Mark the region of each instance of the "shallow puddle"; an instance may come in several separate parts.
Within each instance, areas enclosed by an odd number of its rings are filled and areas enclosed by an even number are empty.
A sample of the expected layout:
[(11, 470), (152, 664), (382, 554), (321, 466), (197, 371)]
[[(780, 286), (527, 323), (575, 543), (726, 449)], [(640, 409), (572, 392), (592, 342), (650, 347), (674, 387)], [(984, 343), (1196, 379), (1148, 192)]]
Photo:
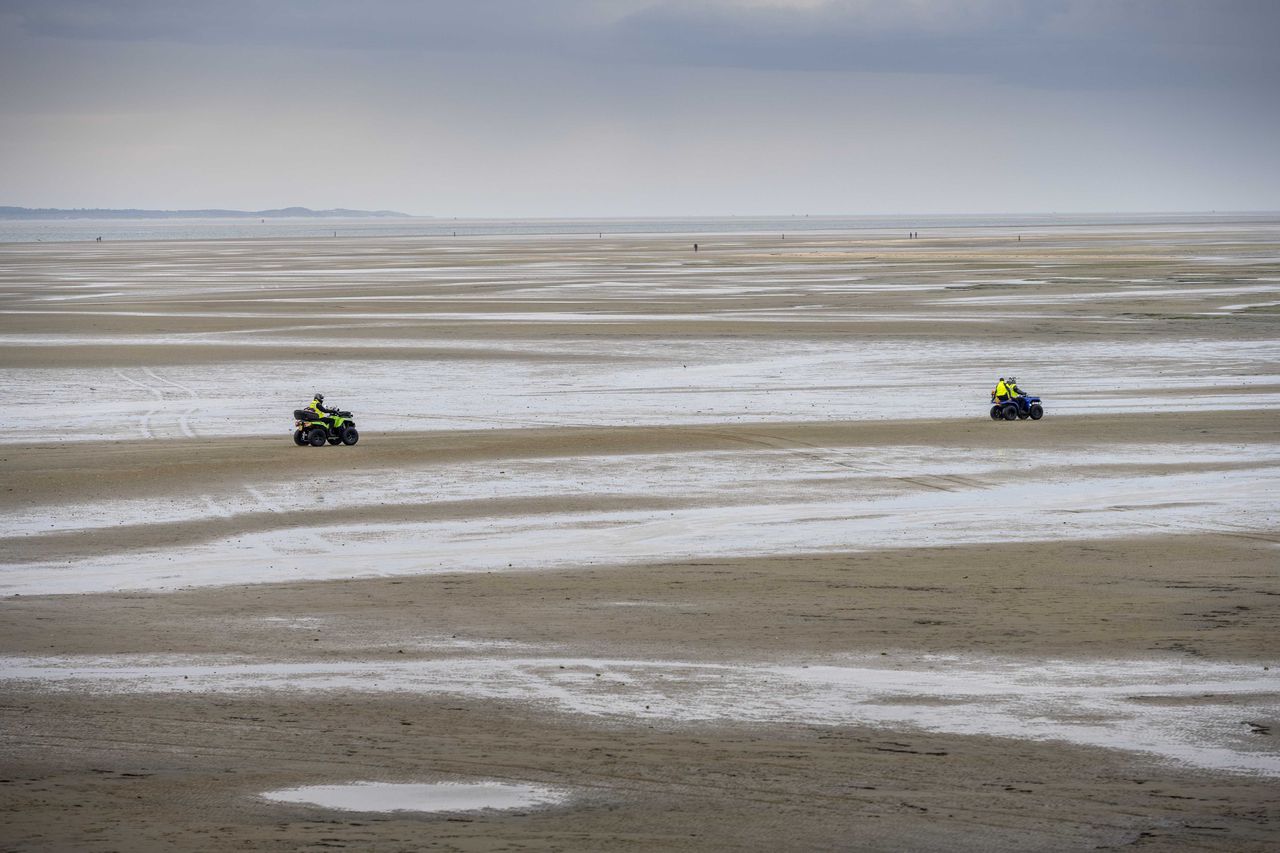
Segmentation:
[(1190, 766), (1280, 778), (1280, 754), (1243, 721), (1272, 721), (1280, 711), (1280, 677), (1262, 665), (1176, 660), (1056, 660), (934, 655), (889, 658), (876, 655), (805, 666), (559, 657), (450, 657), (438, 660), (286, 662), (256, 662), (224, 658), (141, 656), (41, 658), (0, 657), (0, 689), (152, 694), (282, 692), (299, 695), (335, 692), (450, 695), (485, 701), (523, 702), (537, 708), (623, 722), (684, 724), (731, 723), (778, 725), (866, 726), (1069, 743), (1157, 755)]
[[(887, 456), (815, 448), (803, 455), (768, 452), (753, 458), (714, 453), (686, 460), (682, 472), (656, 464), (642, 471), (632, 457), (590, 463), (510, 467), (516, 482), (503, 497), (567, 492), (584, 501), (606, 491), (630, 469), (634, 497), (666, 507), (503, 514), (455, 519), (353, 518), (319, 513), (309, 526), (251, 530), (195, 544), (134, 550), (124, 547), (69, 560), (34, 536), (31, 552), (45, 558), (9, 563), (0, 575), (0, 596), (70, 594), (360, 577), (412, 576), (436, 573), (555, 569), (592, 563), (617, 566), (712, 557), (897, 549), (905, 540), (920, 548), (982, 543), (1011, 516), (1019, 520), (1006, 539), (1033, 542), (1272, 529), (1272, 495), (1280, 489), (1280, 466), (1272, 449), (1250, 447), (1241, 452), (1223, 450), (1216, 469), (1202, 449), (1190, 455), (1148, 451), (1144, 473), (1101, 465), (1096, 473), (1068, 464), (1047, 468), (1056, 458), (1070, 464), (1072, 456), (1047, 454), (1036, 479), (1011, 481), (957, 458), (951, 465), (928, 455), (902, 450), (903, 471), (895, 472)], [(58, 523), (33, 511), (5, 522), (13, 533)], [(460, 494), (483, 494), (462, 475), (454, 486), (443, 475), (436, 481)], [(987, 459), (1016, 472), (1018, 456), (997, 451)], [(343, 551), (344, 561), (315, 561), (317, 543), (328, 552)], [(708, 490), (692, 491), (679, 481), (696, 473)], [(283, 499), (264, 486), (256, 491), (267, 506)], [(208, 518), (225, 505), (209, 499)], [(138, 518), (145, 506), (130, 505), (130, 518)], [(110, 517), (108, 507), (94, 507), (98, 517)], [(423, 506), (431, 506), (432, 496), (420, 495)], [(1114, 459), (1140, 459), (1117, 452)], [(65, 512), (67, 524), (79, 517)]]
[(447, 812), (520, 809), (556, 805), (566, 801), (567, 795), (562, 791), (537, 785), (490, 782), (462, 783), (453, 782), (404, 784), (371, 782), (356, 782), (347, 784), (309, 786), (265, 792), (260, 796), (272, 802), (309, 805), (341, 810), (367, 812)]

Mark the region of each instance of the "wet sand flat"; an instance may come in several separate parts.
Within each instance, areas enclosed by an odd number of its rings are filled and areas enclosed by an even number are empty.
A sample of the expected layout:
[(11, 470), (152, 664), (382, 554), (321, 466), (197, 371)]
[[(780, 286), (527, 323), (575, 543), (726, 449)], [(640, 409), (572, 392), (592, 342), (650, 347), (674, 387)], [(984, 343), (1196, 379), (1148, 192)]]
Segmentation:
[[(981, 228), (910, 241), (852, 234), (254, 240), (0, 246), (0, 376), (18, 404), (0, 441), (0, 681), (4, 686), (0, 796), (6, 848), (19, 849), (613, 849), (1272, 849), (1279, 839), (1280, 711), (1280, 429), (1280, 225), (1148, 227), (1140, 223), (1012, 236)], [(565, 791), (564, 801), (512, 811), (370, 814), (263, 800), (265, 791), (358, 782), (504, 782)], [(356, 413), (363, 437), (356, 447), (295, 448), (288, 415), (318, 389)], [(1012, 371), (1048, 405), (1044, 421), (991, 422), (985, 396), (995, 376)]]

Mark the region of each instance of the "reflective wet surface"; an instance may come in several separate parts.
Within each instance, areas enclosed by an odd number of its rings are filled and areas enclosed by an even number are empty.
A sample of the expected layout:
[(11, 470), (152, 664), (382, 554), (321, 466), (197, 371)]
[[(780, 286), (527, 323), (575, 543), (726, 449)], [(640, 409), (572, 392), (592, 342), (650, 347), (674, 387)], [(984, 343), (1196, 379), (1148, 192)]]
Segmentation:
[(490, 657), (395, 661), (266, 662), (194, 657), (0, 658), (0, 683), (8, 687), (136, 694), (285, 692), (299, 695), (341, 692), (447, 695), (524, 703), (565, 713), (637, 723), (659, 720), (684, 724), (712, 721), (769, 724), (867, 725), (1035, 740), (1058, 740), (1084, 745), (1154, 754), (1193, 766), (1280, 777), (1280, 755), (1239, 720), (1271, 719), (1280, 713), (1280, 673), (1261, 665), (1166, 660), (1036, 660), (979, 656), (914, 655), (907, 659), (853, 656), (806, 666), (654, 660), (615, 660), (565, 657)]
[(508, 810), (550, 806), (564, 802), (569, 798), (564, 792), (538, 785), (491, 782), (462, 783), (458, 782), (420, 783), (355, 782), (347, 784), (316, 785), (264, 792), (262, 798), (273, 802), (316, 806), (324, 808), (363, 812), (458, 812), (484, 810)]

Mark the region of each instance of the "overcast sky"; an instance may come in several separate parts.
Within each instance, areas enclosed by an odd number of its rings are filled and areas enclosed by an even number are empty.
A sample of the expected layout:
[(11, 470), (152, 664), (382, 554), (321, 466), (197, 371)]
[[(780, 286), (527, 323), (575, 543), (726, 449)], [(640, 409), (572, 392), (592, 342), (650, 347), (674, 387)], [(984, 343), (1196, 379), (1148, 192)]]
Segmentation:
[(441, 216), (590, 216), (1226, 210), (1280, 210), (1280, 0), (418, 0), (0, 0), (0, 204), (67, 207), (262, 208), (285, 206), (385, 208)]

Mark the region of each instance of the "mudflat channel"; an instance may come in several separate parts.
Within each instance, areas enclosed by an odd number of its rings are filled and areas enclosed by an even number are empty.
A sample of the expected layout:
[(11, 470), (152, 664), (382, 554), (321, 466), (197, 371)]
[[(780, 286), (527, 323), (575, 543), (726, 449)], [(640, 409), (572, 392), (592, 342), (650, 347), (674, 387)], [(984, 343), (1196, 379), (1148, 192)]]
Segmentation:
[[(0, 245), (0, 376), (14, 405), (0, 440), (0, 815), (5, 849), (627, 849), (1268, 850), (1280, 843), (1280, 516), (1280, 222), (1178, 224), (963, 231), (909, 240), (855, 234), (287, 239)], [(367, 783), (556, 792), (510, 808), (351, 810), (266, 793)], [(289, 414), (318, 391), (357, 414), (357, 446), (294, 447)], [(1043, 421), (991, 422), (986, 397), (996, 377), (1013, 373), (1047, 404)]]

